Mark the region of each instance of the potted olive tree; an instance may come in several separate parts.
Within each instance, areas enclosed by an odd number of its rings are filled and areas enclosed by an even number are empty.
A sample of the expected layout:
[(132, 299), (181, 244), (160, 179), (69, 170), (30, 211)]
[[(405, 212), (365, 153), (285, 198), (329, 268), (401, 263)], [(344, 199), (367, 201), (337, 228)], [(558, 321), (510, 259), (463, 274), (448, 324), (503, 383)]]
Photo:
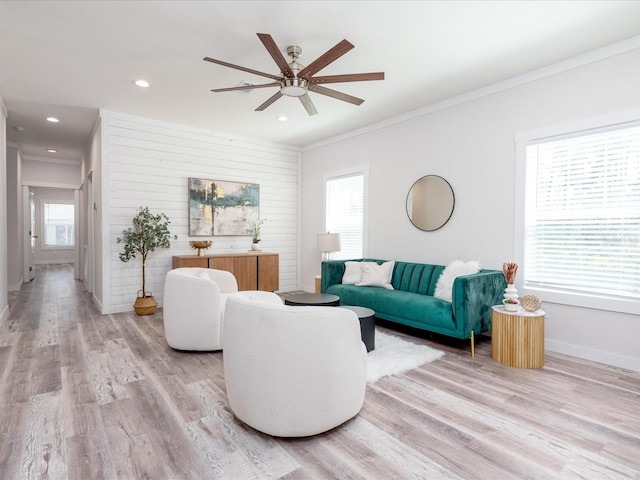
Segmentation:
[(127, 262), (139, 255), (142, 262), (142, 288), (138, 292), (134, 307), (135, 312), (139, 315), (149, 315), (155, 313), (157, 303), (151, 292), (146, 291), (145, 265), (148, 254), (152, 252), (157, 248), (169, 248), (171, 235), (168, 226), (171, 222), (163, 212), (153, 216), (148, 207), (140, 207), (132, 220), (133, 226), (123, 231), (123, 238), (117, 238), (117, 243), (124, 242), (124, 249), (119, 255), (121, 262)]

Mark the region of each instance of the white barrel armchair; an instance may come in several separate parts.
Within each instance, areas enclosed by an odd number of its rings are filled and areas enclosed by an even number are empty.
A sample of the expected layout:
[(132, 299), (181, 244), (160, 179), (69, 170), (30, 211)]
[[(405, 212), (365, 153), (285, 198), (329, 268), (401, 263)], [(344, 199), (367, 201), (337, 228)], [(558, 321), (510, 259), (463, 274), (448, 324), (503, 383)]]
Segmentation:
[(236, 279), (230, 272), (205, 268), (176, 268), (168, 272), (165, 281), (163, 303), (163, 312), (165, 336), (168, 344), (172, 347), (179, 350), (210, 351), (222, 349), (222, 336), (224, 313), (226, 302), (229, 295), (238, 291)]
[(366, 349), (362, 341), (358, 318), (354, 312), (334, 307), (286, 306), (275, 293), (260, 292), (259, 296), (248, 291), (229, 296), (225, 313), (224, 346), (223, 356), (226, 388), (230, 408), (237, 418), (257, 430), (274, 436), (287, 437), (309, 436), (329, 430), (354, 417), (361, 409), (364, 401), (366, 385)]

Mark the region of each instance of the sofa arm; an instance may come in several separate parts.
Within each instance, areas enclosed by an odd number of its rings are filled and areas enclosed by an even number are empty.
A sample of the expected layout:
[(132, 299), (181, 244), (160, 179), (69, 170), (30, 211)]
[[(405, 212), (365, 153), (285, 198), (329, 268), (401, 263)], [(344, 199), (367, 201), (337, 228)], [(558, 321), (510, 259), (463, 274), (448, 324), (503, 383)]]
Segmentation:
[(334, 284), (341, 284), (345, 269), (345, 260), (331, 260), (327, 261), (323, 261), (321, 265), (321, 293), (325, 293), (328, 287)]
[(471, 330), (478, 334), (491, 330), (491, 314), (493, 305), (501, 304), (506, 284), (503, 273), (496, 270), (483, 270), (475, 274), (457, 277), (454, 282), (452, 293), (452, 308), (458, 331), (462, 333), (468, 339), (471, 335)]

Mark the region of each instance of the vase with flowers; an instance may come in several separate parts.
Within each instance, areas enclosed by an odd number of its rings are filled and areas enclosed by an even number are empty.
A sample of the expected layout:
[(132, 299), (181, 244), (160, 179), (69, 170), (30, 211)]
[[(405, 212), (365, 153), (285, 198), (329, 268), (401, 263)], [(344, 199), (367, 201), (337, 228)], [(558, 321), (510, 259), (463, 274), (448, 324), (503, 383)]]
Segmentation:
[(503, 273), (507, 284), (507, 288), (505, 289), (504, 298), (506, 300), (518, 300), (518, 294), (514, 284), (515, 284), (516, 273), (519, 265), (515, 262), (504, 262), (503, 265)]
[(261, 232), (261, 228), (264, 223), (267, 220), (263, 219), (255, 223), (254, 228), (254, 232), (252, 238), (252, 250), (255, 251), (260, 251), (259, 244), (261, 240), (260, 236)]

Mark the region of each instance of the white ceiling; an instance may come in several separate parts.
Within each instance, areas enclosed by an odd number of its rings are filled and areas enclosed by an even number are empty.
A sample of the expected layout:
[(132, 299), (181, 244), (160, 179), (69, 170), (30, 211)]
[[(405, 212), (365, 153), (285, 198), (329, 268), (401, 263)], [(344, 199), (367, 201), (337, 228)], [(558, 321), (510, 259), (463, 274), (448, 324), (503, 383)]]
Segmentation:
[[(0, 94), (8, 110), (7, 141), (18, 143), (26, 157), (80, 159), (100, 108), (253, 138), (303, 147), (524, 73), (640, 34), (640, 1), (216, 1), (0, 1)], [(316, 94), (310, 94), (319, 114), (310, 118), (297, 99), (284, 97), (260, 113), (253, 110), (277, 91), (273, 87), (245, 93), (212, 93), (209, 89), (236, 86), (241, 82), (268, 83), (268, 79), (203, 61), (205, 55), (275, 75), (278, 69), (256, 34), (269, 32), (285, 55), (287, 45), (302, 46), (301, 63), (306, 65), (345, 38), (356, 47), (321, 71), (321, 75), (385, 71), (385, 81), (334, 84), (329, 87), (365, 99), (361, 107)], [(148, 90), (133, 86), (132, 80), (143, 77), (153, 84)], [(47, 115), (60, 118), (58, 125), (45, 122)], [(288, 123), (275, 120), (281, 113), (289, 117)], [(46, 148), (57, 148), (58, 154), (47, 154)], [(27, 128), (22, 132), (15, 131), (16, 126)]]

